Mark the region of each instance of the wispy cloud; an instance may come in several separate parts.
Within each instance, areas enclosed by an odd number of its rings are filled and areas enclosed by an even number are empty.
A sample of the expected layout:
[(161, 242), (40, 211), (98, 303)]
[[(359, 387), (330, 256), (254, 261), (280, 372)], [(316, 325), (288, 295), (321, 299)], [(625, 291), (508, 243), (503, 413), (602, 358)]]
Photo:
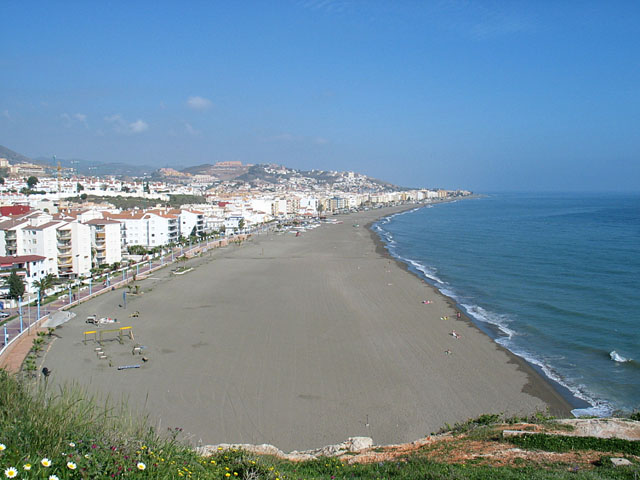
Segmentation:
[(141, 133), (149, 129), (149, 127), (147, 123), (141, 119), (131, 122), (126, 121), (120, 114), (115, 114), (110, 116), (105, 117), (104, 120), (111, 125), (115, 132), (122, 134), (134, 134)]
[(68, 128), (72, 127), (75, 123), (81, 124), (88, 129), (87, 116), (86, 114), (78, 113), (71, 114), (65, 113), (61, 113), (60, 117), (63, 121), (64, 127)]
[(184, 127), (186, 132), (190, 135), (195, 136), (199, 136), (202, 132), (199, 130), (193, 127), (190, 123), (186, 122), (184, 122)]
[(210, 109), (214, 104), (208, 99), (203, 97), (197, 96), (190, 96), (186, 101), (187, 106), (192, 109), (202, 111)]

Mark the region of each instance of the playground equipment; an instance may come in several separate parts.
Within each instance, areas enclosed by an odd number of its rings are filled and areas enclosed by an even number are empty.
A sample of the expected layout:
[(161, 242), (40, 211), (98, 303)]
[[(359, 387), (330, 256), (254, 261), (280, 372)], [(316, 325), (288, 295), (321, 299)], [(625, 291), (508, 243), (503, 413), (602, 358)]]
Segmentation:
[[(121, 345), (123, 342), (123, 337), (128, 336), (130, 340), (134, 340), (133, 330), (131, 326), (128, 326), (115, 329), (84, 331), (84, 338), (83, 342), (86, 344), (87, 340), (92, 340), (97, 343), (101, 345), (103, 341), (108, 340), (117, 340)], [(116, 334), (115, 338), (109, 338), (110, 334), (115, 334)]]

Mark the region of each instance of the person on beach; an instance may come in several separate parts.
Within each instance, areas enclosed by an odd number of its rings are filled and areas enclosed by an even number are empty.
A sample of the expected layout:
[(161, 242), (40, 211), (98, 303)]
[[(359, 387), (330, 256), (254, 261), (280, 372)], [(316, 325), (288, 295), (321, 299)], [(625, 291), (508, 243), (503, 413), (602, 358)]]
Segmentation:
[(457, 318), (459, 319), (461, 318), (461, 314), (458, 310), (456, 313)]
[(451, 333), (451, 334), (454, 338), (459, 339), (460, 337), (460, 336), (454, 329)]

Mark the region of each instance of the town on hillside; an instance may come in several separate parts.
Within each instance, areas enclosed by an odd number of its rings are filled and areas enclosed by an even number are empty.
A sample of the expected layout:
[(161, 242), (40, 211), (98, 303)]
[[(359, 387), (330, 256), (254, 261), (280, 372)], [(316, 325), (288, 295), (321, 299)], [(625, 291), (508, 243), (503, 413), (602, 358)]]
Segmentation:
[(7, 278), (16, 272), (24, 284), (25, 296), (37, 294), (45, 278), (66, 281), (87, 279), (105, 266), (126, 264), (139, 254), (160, 254), (162, 250), (184, 242), (219, 236), (247, 233), (277, 222), (320, 218), (359, 210), (406, 203), (430, 202), (458, 196), (471, 195), (470, 191), (433, 189), (403, 189), (353, 172), (299, 171), (276, 165), (243, 165), (239, 162), (224, 162), (188, 172), (165, 168), (146, 178), (98, 177), (82, 175), (70, 168), (49, 167), (27, 162), (13, 164), (6, 158), (0, 158), (0, 275), (4, 280), (0, 285), (4, 308), (12, 306)]

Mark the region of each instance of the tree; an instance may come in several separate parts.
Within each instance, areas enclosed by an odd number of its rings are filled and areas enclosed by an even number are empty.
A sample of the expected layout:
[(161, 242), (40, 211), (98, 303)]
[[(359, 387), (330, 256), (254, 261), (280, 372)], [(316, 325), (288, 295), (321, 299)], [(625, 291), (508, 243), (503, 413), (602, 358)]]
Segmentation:
[(238, 223), (238, 228), (239, 230), (243, 230), (245, 225), (245, 221), (243, 217)]
[(26, 182), (29, 189), (32, 190), (39, 181), (37, 177), (33, 176), (29, 176)]
[(4, 177), (0, 176), (0, 185), (4, 185), (5, 184), (5, 180)]
[(38, 290), (40, 294), (40, 298), (44, 298), (46, 295), (46, 290), (52, 287), (54, 283), (55, 278), (53, 274), (49, 273), (40, 280), (34, 281), (34, 285)]
[(86, 201), (88, 197), (89, 196), (85, 193), (83, 193), (80, 195), (80, 199), (83, 201)]
[(322, 203), (318, 203), (317, 207), (318, 215), (320, 216), (322, 213), (324, 209), (324, 205)]
[(9, 287), (9, 292), (8, 296), (12, 299), (17, 299), (23, 296), (25, 291), (25, 287), (24, 282), (15, 269), (14, 269), (9, 276), (6, 281), (5, 285)]
[(84, 190), (84, 186), (81, 183), (77, 182), (76, 187), (77, 192), (81, 192), (80, 191)]

